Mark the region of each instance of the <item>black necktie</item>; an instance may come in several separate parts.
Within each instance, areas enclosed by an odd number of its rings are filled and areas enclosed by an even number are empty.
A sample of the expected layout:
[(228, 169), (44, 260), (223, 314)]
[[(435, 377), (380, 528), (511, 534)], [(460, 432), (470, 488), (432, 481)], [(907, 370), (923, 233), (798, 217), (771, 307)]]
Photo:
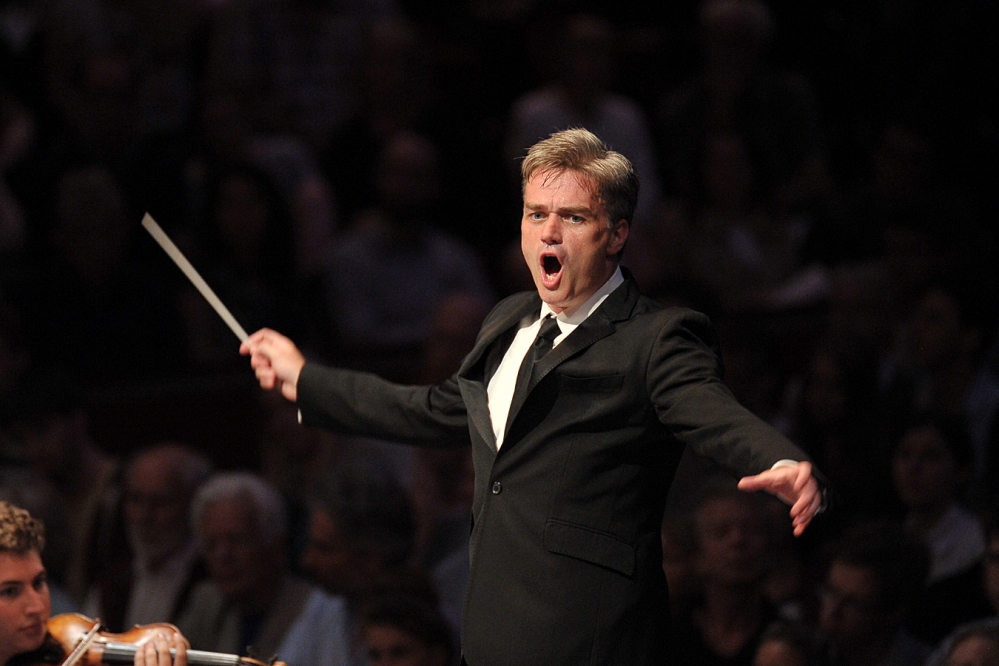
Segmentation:
[(549, 314), (543, 321), (537, 336), (532, 345), (528, 350), (520, 367), (517, 378), (514, 395), (515, 404), (518, 398), (522, 399), (526, 394), (528, 389), (535, 364), (539, 361), (552, 349), (554, 339), (561, 333), (556, 319)]

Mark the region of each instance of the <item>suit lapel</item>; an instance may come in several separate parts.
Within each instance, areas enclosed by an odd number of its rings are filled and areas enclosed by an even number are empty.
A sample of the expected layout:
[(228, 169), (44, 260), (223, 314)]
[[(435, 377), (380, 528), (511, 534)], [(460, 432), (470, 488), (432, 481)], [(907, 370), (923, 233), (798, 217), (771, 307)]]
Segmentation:
[(540, 309), (540, 299), (536, 293), (525, 293), (523, 299), (516, 301), (507, 312), (498, 314), (495, 319), (486, 323), (480, 335), (479, 341), (465, 360), (459, 373), (458, 380), (464, 399), (469, 419), (483, 439), (494, 452), (497, 450), (496, 441), (488, 406), (488, 398), (486, 387), (491, 374), (511, 343), (518, 323), (526, 316)]
[(598, 309), (562, 341), (537, 364), (527, 391), (525, 395), (515, 395), (507, 421), (506, 431), (508, 432), (518, 413), (530, 394), (540, 381), (563, 362), (580, 353), (598, 341), (614, 333), (616, 329), (616, 323), (628, 319), (631, 315), (640, 294), (636, 284), (627, 270), (622, 268), (626, 279), (622, 285), (608, 296)]

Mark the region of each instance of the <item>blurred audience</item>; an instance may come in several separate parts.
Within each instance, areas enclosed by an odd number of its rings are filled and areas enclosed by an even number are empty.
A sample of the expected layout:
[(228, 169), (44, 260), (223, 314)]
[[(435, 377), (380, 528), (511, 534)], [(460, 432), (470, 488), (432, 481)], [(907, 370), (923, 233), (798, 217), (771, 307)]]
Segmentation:
[(419, 348), (429, 337), (432, 311), (449, 295), (456, 292), (471, 293), (489, 301), (493, 292), (480, 257), (472, 247), (440, 230), (437, 219), (442, 204), (438, 148), (426, 138), (411, 132), (401, 132), (387, 140), (377, 168), (378, 205), (355, 221), (337, 245), (328, 273), (329, 316), (339, 344), (331, 348), (339, 362), (355, 366), (359, 364), (400, 381), (415, 377)]
[(419, 597), (396, 594), (374, 598), (366, 604), (359, 622), (360, 633), (367, 657), (367, 666), (455, 666), (459, 663), (454, 637), (444, 619), (434, 607)]
[[(145, 450), (144, 442), (186, 441), (213, 461), (256, 472), (280, 493), (285, 532), (257, 531), (258, 511), (234, 500), (212, 505), (251, 515), (213, 520), (214, 576), (193, 592), (229, 623), (233, 651), (253, 645), (305, 663), (324, 637), (337, 644), (322, 654), (378, 663), (408, 651), (420, 663), (437, 663), (422, 604), (410, 625), (390, 618), (365, 634), (366, 599), (380, 590), (402, 605), (381, 617), (410, 617), (397, 586), (418, 594), (458, 631), (468, 567), (469, 454), (337, 438), (299, 426), (293, 404), (253, 399), (230, 332), (137, 224), (146, 210), (157, 218), (248, 330), (265, 324), (297, 332), (308, 356), (408, 381), (437, 382), (455, 373), (495, 298), (532, 285), (514, 238), (521, 206), (516, 168), (523, 146), (565, 125), (585, 125), (633, 160), (642, 180), (639, 209), (625, 261), (649, 296), (707, 312), (718, 328), (729, 386), (745, 405), (799, 441), (831, 481), (834, 503), (801, 540), (760, 537), (755, 512), (733, 498), (707, 508), (672, 507), (663, 524), (663, 556), (678, 631), (707, 658), (790, 664), (824, 663), (807, 634), (824, 628), (843, 663), (917, 663), (920, 645), (950, 631), (930, 665), (980, 663), (996, 608), (994, 539), (974, 526), (999, 489), (999, 354), (994, 182), (999, 158), (996, 111), (979, 71), (995, 52), (987, 3), (766, 3), (759, 0), (697, 0), (649, 5), (593, 3), (235, 0), (14, 0), (0, 4), (0, 493), (58, 526), (44, 556), (57, 609), (81, 609), (90, 590), (91, 610), (118, 627), (177, 610), (188, 580), (168, 573), (192, 557), (182, 516), (189, 487), (181, 481), (143, 480), (146, 464), (173, 470), (173, 454)], [(324, 507), (314, 489), (340, 484), (338, 470), (360, 464), (358, 489), (392, 479), (384, 501), (410, 504), (394, 532), (410, 545), (390, 557), (365, 525), (364, 501), (350, 510)], [(902, 516), (898, 548), (850, 536), (863, 519)], [(702, 487), (709, 465), (681, 466), (676, 488)], [(730, 539), (703, 533), (708, 522), (744, 516)], [(928, 582), (918, 579), (910, 540), (929, 549)], [(311, 573), (350, 600), (325, 596), (290, 573)], [(67, 397), (62, 374), (86, 383), (86, 396)], [(849, 541), (827, 567), (827, 549), (841, 535)], [(776, 612), (802, 624), (765, 627)], [(966, 421), (967, 438), (941, 422)], [(827, 583), (819, 600), (809, 592), (819, 578)], [(130, 603), (130, 592), (161, 603)], [(303, 612), (272, 606), (283, 598)]]
[(961, 415), (947, 416), (926, 415), (915, 421), (905, 432), (895, 448), (892, 460), (894, 486), (906, 511), (905, 528), (924, 542), (930, 551), (930, 566), (925, 589), (914, 601), (905, 623), (916, 636), (934, 645), (958, 624), (990, 613), (991, 609), (982, 590), (982, 563), (986, 545), (978, 516), (961, 504), (962, 487), (966, 486), (972, 477), (972, 451), (966, 425)]
[(247, 472), (228, 472), (211, 477), (196, 493), (192, 506), (192, 522), (203, 549), (209, 578), (194, 588), (176, 623), (195, 649), (226, 653), (259, 655), (265, 659), (275, 655), (290, 666), (346, 666), (351, 664), (350, 635), (346, 605), (342, 598), (330, 596), (289, 573), (286, 551), (288, 538), (286, 509), (279, 493), (254, 474)]
[(692, 557), (699, 584), (699, 596), (687, 613), (679, 616), (670, 628), (670, 663), (695, 664), (751, 664), (764, 629), (777, 617), (777, 609), (766, 599), (763, 584), (767, 569), (768, 536), (765, 513), (758, 496), (742, 493), (729, 479), (717, 479), (704, 490), (692, 516), (696, 548)]
[(69, 554), (61, 580), (67, 592), (77, 606), (82, 606), (91, 583), (107, 563), (113, 561), (125, 548), (122, 527), (118, 518), (120, 464), (117, 457), (106, 452), (90, 435), (87, 405), (81, 384), (74, 378), (47, 372), (35, 372), (21, 390), (21, 400), (14, 418), (14, 430), (29, 469), (40, 477), (52, 483), (59, 492), (67, 518), (70, 537)]
[(843, 666), (920, 666), (930, 653), (931, 647), (908, 632), (902, 624), (906, 613), (923, 588), (929, 568), (929, 555), (924, 545), (914, 536), (910, 535), (896, 522), (886, 520), (874, 522), (867, 521), (854, 524), (841, 538), (834, 548), (820, 592), (818, 627), (831, 642), (836, 656), (836, 664)]
[(100, 618), (109, 631), (124, 632), (136, 625), (158, 622), (175, 622), (195, 585), (207, 577), (199, 549), (190, 526), (190, 509), (194, 493), (210, 474), (212, 465), (207, 458), (187, 445), (179, 442), (165, 442), (139, 450), (125, 466), (121, 501), (129, 547), (128, 557), (107, 565), (92, 586), (84, 607), (84, 614)]
[(988, 617), (962, 624), (940, 642), (937, 648), (927, 661), (925, 666), (939, 666), (946, 663), (956, 644), (964, 635), (981, 630), (985, 632), (993, 632), (999, 629), (999, 515), (993, 506), (986, 515), (984, 522), (987, 546), (983, 568), (983, 575), (980, 583), (988, 599), (991, 613)]
[(615, 49), (620, 38), (612, 24), (601, 16), (593, 14), (577, 14), (565, 17), (561, 25), (555, 25), (557, 33), (546, 38), (560, 44), (558, 50), (538, 52), (545, 55), (535, 64), (550, 81), (538, 89), (528, 91), (513, 101), (505, 139), (505, 155), (514, 182), (520, 183), (519, 161), (531, 145), (557, 131), (577, 127), (584, 127), (600, 136), (610, 147), (626, 156), (632, 163), (641, 183), (633, 224), (637, 228), (650, 224), (657, 214), (661, 196), (658, 170), (651, 130), (644, 111), (635, 100), (611, 90), (615, 80)]
[(308, 532), (308, 542), (302, 557), (301, 565), (328, 593), (345, 597), (354, 612), (371, 592), (392, 582), (405, 582), (414, 575), (408, 563), (412, 555), (415, 526), (412, 505), (405, 488), (383, 467), (366, 463), (362, 460), (344, 464), (320, 481), (311, 504)]
[(777, 620), (768, 627), (761, 638), (761, 640), (751, 666), (834, 666), (828, 643), (810, 627), (801, 624)]

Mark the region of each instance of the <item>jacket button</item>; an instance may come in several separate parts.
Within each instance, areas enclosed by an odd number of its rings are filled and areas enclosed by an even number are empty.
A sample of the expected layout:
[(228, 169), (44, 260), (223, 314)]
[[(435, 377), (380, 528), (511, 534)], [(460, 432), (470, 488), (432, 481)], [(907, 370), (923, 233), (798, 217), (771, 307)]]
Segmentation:
[(492, 486), (492, 493), (497, 495), (501, 493), (502, 491), (502, 485), (499, 481), (495, 481)]

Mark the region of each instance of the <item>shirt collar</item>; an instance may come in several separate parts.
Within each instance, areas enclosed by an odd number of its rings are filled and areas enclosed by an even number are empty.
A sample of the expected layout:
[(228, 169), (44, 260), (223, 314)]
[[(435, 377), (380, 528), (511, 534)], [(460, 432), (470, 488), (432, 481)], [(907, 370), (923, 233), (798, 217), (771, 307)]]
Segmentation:
[[(580, 324), (588, 318), (617, 287), (624, 283), (624, 278), (619, 265), (610, 278), (569, 316), (565, 310), (554, 317), (561, 324), (567, 324), (574, 327)], [(542, 301), (540, 316), (542, 318), (554, 313), (550, 306)]]

